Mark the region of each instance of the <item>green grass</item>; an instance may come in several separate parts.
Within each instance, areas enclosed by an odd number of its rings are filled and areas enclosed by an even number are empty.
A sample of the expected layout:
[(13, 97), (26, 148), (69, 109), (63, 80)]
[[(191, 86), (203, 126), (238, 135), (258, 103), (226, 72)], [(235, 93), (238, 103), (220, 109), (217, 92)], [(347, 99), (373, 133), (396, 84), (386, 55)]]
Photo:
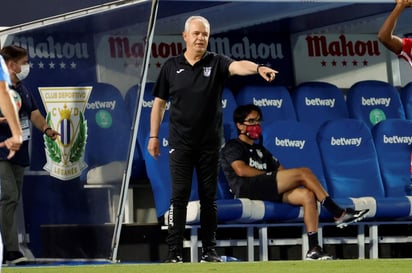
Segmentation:
[(216, 272), (233, 273), (268, 273), (272, 272), (287, 273), (318, 273), (322, 272), (345, 273), (408, 273), (412, 272), (412, 259), (367, 259), (365, 260), (345, 260), (323, 261), (281, 261), (259, 262), (234, 262), (217, 264), (215, 263), (195, 263), (173, 264), (117, 264), (77, 266), (41, 266), (31, 267), (27, 266), (3, 268), (2, 273), (69, 273), (161, 273), (212, 273)]

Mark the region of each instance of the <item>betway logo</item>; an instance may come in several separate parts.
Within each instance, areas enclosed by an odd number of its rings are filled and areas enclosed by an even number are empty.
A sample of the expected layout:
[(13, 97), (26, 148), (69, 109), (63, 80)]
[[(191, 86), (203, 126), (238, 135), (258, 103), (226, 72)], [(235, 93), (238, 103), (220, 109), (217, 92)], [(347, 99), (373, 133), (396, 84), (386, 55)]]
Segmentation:
[(36, 58), (34, 57), (49, 59), (60, 59), (64, 58), (69, 59), (75, 58), (80, 59), (88, 59), (89, 57), (87, 43), (79, 43), (81, 42), (71, 43), (65, 42), (63, 43), (55, 42), (53, 36), (48, 36), (45, 41), (34, 41), (33, 37), (27, 37), (23, 36), (21, 37), (14, 37), (12, 43), (12, 44), (20, 46), (27, 49), (28, 51), (29, 58)]
[(345, 137), (337, 138), (331, 137), (331, 145), (334, 146), (360, 146), (361, 142), (362, 142), (362, 138), (361, 137), (357, 138), (343, 138)]
[(265, 170), (267, 169), (267, 165), (268, 164), (264, 163), (263, 164), (256, 161), (251, 158), (249, 158), (249, 166), (255, 168), (259, 170)]
[(222, 99), (222, 108), (225, 109), (227, 105), (227, 99)]
[(411, 145), (412, 143), (412, 136), (388, 136), (384, 135), (383, 137), (383, 141), (384, 143), (395, 144), (406, 144)]
[(268, 99), (264, 98), (260, 99), (256, 99), (254, 96), (253, 100), (253, 104), (257, 106), (264, 107), (270, 106), (273, 107), (281, 108), (283, 100), (281, 99), (278, 100), (274, 99)]
[(389, 107), (391, 99), (392, 98), (377, 98), (373, 97), (369, 98), (364, 98), (362, 95), (362, 105), (371, 106), (380, 105), (384, 105), (385, 107)]
[(305, 97), (305, 104), (308, 106), (327, 106), (331, 108), (333, 108), (335, 103), (335, 99), (326, 99), (314, 98), (312, 99)]
[(285, 138), (287, 139), (280, 139), (277, 137), (275, 137), (275, 145), (278, 146), (289, 147), (293, 147), (301, 149), (303, 149), (305, 144), (305, 140), (296, 140)]
[(108, 109), (113, 110), (115, 109), (116, 101), (96, 101), (92, 103), (87, 103), (87, 109)]
[[(149, 101), (143, 100), (142, 107), (152, 108), (154, 101), (155, 100), (151, 100)], [(170, 101), (166, 102), (166, 110), (169, 110), (170, 106)]]

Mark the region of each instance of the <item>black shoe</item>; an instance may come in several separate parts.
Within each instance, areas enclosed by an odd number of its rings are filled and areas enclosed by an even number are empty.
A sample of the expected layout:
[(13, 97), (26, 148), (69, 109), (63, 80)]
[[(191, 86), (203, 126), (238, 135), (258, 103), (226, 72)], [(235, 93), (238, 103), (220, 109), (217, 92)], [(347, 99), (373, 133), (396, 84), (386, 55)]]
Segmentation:
[(323, 251), (323, 249), (318, 245), (308, 251), (305, 258), (307, 260), (332, 260), (333, 258), (332, 256)]
[(17, 251), (8, 251), (5, 253), (5, 257), (4, 262), (5, 262), (13, 264), (17, 264), (28, 261), (27, 260), (27, 259), (21, 252)]
[(222, 260), (220, 256), (218, 256), (216, 250), (213, 248), (211, 248), (204, 251), (203, 251), (201, 259), (201, 262), (222, 262)]
[(355, 210), (351, 208), (346, 208), (344, 214), (339, 218), (335, 220), (335, 223), (338, 228), (343, 228), (353, 223), (358, 222), (364, 219), (369, 211), (369, 209), (357, 210)]
[(167, 258), (167, 259), (164, 260), (164, 263), (183, 263), (183, 260), (182, 255), (177, 254), (174, 252), (169, 252), (169, 254)]

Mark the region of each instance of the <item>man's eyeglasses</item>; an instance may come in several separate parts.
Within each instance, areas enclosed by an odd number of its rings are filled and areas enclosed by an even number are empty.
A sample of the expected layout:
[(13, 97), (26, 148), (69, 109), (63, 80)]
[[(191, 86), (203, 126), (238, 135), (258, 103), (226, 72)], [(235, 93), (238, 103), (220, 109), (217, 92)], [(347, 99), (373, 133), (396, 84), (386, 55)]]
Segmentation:
[(254, 125), (259, 124), (263, 121), (260, 119), (252, 119), (254, 118), (245, 120), (244, 119), (244, 123), (249, 123), (247, 124)]

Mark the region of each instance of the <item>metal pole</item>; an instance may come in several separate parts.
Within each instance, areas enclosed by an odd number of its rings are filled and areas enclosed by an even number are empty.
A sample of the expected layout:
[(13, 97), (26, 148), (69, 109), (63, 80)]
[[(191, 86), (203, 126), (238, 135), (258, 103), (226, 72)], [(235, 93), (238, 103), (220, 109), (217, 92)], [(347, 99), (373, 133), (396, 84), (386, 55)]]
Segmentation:
[(112, 241), (111, 251), (112, 253), (110, 258), (112, 262), (116, 262), (119, 245), (120, 235), (124, 216), (124, 212), (127, 199), (127, 191), (129, 187), (129, 183), (132, 167), (139, 125), (142, 105), (149, 61), (151, 53), (151, 45), (153, 40), (155, 23), (158, 9), (158, 0), (152, 0), (151, 13), (148, 27), (144, 58), (143, 57), (142, 73), (140, 79), (140, 91), (139, 95), (138, 106), (136, 110), (132, 128), (133, 132), (129, 146), (130, 147), (128, 156), (127, 167), (123, 175), (122, 187), (120, 194), (118, 211)]

